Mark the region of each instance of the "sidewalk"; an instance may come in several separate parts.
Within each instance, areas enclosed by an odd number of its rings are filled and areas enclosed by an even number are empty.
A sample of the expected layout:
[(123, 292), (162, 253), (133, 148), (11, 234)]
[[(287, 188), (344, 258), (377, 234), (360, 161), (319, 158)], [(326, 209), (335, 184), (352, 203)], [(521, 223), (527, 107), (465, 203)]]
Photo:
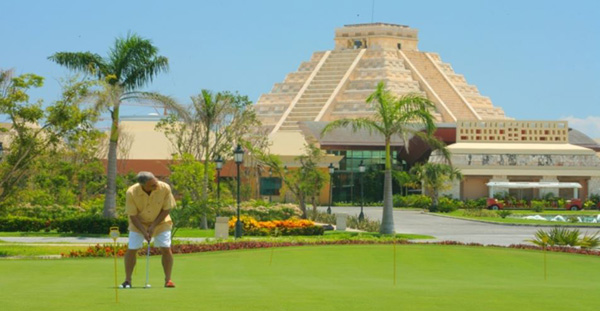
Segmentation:
[[(107, 244), (113, 244), (113, 238), (85, 237), (0, 237), (0, 241), (15, 243), (29, 244), (30, 243), (56, 243), (73, 244), (84, 245)], [(203, 242), (211, 238), (180, 238), (176, 237), (175, 240), (194, 242)], [(117, 243), (124, 244), (128, 244), (128, 238), (124, 237), (117, 238)]]

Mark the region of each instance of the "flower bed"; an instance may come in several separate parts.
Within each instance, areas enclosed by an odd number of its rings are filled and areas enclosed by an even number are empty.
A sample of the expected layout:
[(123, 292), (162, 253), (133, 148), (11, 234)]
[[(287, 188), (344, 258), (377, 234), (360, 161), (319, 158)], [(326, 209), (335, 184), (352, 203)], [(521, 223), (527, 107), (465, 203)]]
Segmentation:
[[(241, 216), (241, 221), (243, 224), (243, 231), (244, 235), (255, 236), (279, 236), (302, 235), (323, 235), (324, 231), (323, 227), (315, 225), (315, 223), (309, 220), (306, 220), (293, 218), (285, 220), (264, 221), (260, 221), (248, 216)], [(233, 234), (235, 229), (235, 224), (238, 218), (234, 217), (229, 222), (229, 228), (230, 234)]]
[[(315, 240), (311, 241), (307, 240), (289, 241), (267, 241), (253, 240), (195, 244), (175, 244), (171, 247), (173, 254), (182, 254), (202, 252), (221, 251), (245, 249), (252, 249), (278, 247), (309, 246), (330, 245), (363, 245), (390, 244), (409, 245), (416, 244), (421, 245), (425, 244), (432, 245), (449, 245), (479, 247), (511, 248), (515, 249), (536, 250), (540, 251), (544, 248), (536, 246), (520, 244), (507, 246), (487, 245), (487, 246), (477, 243), (465, 243), (453, 241), (449, 241), (417, 243), (406, 240), (382, 239), (371, 239), (367, 240), (355, 239), (347, 240)], [(68, 254), (61, 254), (61, 256), (66, 258), (73, 257), (109, 257), (113, 256), (112, 245), (96, 245), (89, 248), (85, 251), (73, 251)], [(600, 256), (600, 251), (596, 250), (583, 249), (570, 247), (547, 247), (546, 251), (588, 255)], [(127, 247), (127, 244), (117, 244), (117, 256), (122, 257)], [(161, 255), (160, 249), (151, 247), (151, 255)], [(140, 249), (140, 255), (143, 256), (146, 250)]]

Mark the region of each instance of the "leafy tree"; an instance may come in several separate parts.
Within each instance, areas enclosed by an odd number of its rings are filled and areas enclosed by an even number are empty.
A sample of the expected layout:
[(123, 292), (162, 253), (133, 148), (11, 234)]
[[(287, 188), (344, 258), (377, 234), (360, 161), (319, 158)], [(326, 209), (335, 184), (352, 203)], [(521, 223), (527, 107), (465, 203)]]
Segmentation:
[(269, 167), (273, 170), (273, 174), (279, 175), (282, 179), (288, 191), (292, 193), (298, 201), (299, 207), (302, 211), (302, 218), (306, 219), (308, 215), (306, 206), (307, 202), (313, 204), (313, 215), (316, 215), (317, 199), (321, 190), (329, 179), (328, 174), (319, 169), (318, 165), (323, 156), (323, 152), (313, 144), (309, 144), (305, 146), (305, 154), (297, 157), (294, 159), (301, 164), (297, 169), (292, 169), (287, 172), (284, 171), (280, 158), (276, 155), (262, 153), (258, 150), (255, 157), (264, 164), (264, 166)]
[(160, 105), (171, 109), (180, 110), (183, 109), (170, 98), (156, 93), (136, 91), (150, 82), (158, 74), (168, 70), (168, 58), (158, 55), (158, 50), (150, 40), (142, 38), (134, 34), (130, 34), (124, 38), (117, 38), (107, 57), (103, 58), (97, 54), (89, 52), (59, 52), (52, 55), (49, 59), (72, 70), (92, 75), (103, 82), (103, 88), (95, 93), (96, 107), (99, 111), (109, 111), (112, 122), (109, 140), (107, 174), (107, 184), (103, 216), (110, 218), (116, 217), (116, 194), (117, 150), (119, 134), (119, 111), (122, 104), (132, 101), (153, 105)]
[[(200, 202), (208, 203), (209, 175), (209, 163), (219, 155), (225, 156), (233, 153), (234, 142), (242, 143), (242, 140), (259, 127), (259, 123), (254, 112), (251, 108), (252, 103), (248, 98), (237, 93), (225, 92), (214, 93), (208, 90), (202, 90), (200, 94), (191, 97), (192, 104), (187, 111), (172, 114), (158, 123), (157, 128), (165, 133), (178, 155), (190, 154), (198, 161), (204, 161), (204, 167)], [(206, 205), (200, 209), (203, 214), (201, 227), (207, 229)]]
[(430, 211), (435, 212), (437, 210), (439, 199), (439, 192), (447, 189), (451, 186), (449, 182), (462, 179), (462, 175), (460, 171), (450, 165), (442, 163), (434, 163), (430, 162), (423, 164), (418, 164), (412, 167), (411, 171), (422, 184), (432, 200), (432, 204)]
[[(205, 215), (210, 211), (204, 210), (208, 208), (209, 204), (203, 196), (203, 190), (204, 184), (203, 173), (205, 170), (205, 164), (196, 160), (192, 154), (185, 154), (182, 156), (175, 155), (174, 163), (171, 167), (172, 174), (170, 175), (170, 179), (173, 184), (175, 190), (182, 196), (185, 203), (173, 216), (176, 229), (189, 223), (192, 218), (198, 215)], [(208, 162), (209, 167), (208, 170), (212, 176), (215, 171), (214, 164)], [(214, 183), (210, 183), (211, 189), (214, 188)]]
[[(31, 176), (39, 173), (36, 163), (55, 152), (69, 143), (68, 138), (82, 135), (84, 128), (91, 126), (97, 115), (92, 109), (82, 110), (79, 106), (80, 100), (88, 94), (90, 84), (83, 82), (75, 82), (71, 80), (64, 88), (62, 98), (46, 108), (45, 110), (41, 108), (41, 101), (30, 103), (27, 91), (32, 88), (37, 88), (43, 86), (43, 78), (33, 74), (25, 74), (14, 77), (11, 71), (0, 70), (0, 114), (5, 114), (11, 122), (11, 129), (8, 134), (11, 143), (0, 166), (0, 202), (7, 202), (7, 198), (16, 196), (22, 189), (26, 188)], [(54, 176), (52, 182), (54, 186), (64, 185), (69, 181), (63, 176)]]
[(392, 179), (391, 142), (392, 136), (398, 136), (404, 140), (408, 152), (409, 136), (416, 136), (433, 146), (439, 146), (443, 143), (436, 140), (433, 136), (435, 129), (434, 119), (430, 112), (435, 106), (431, 101), (418, 95), (410, 94), (397, 98), (385, 89), (385, 83), (379, 82), (375, 91), (367, 98), (366, 102), (373, 105), (375, 113), (372, 117), (351, 119), (342, 119), (331, 122), (323, 129), (321, 135), (325, 135), (334, 129), (350, 126), (354, 132), (366, 128), (370, 133), (375, 132), (383, 136), (385, 143), (385, 167), (383, 208), (382, 225), (380, 230), (381, 234), (394, 234)]

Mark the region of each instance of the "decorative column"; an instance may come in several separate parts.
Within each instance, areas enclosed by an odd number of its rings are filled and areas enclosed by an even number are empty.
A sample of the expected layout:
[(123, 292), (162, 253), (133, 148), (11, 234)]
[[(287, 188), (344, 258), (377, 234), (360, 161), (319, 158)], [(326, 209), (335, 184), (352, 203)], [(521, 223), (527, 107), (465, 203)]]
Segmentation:
[(588, 182), (588, 197), (592, 195), (600, 195), (600, 177), (590, 177), (589, 181)]
[[(556, 188), (540, 188), (539, 191), (540, 198), (542, 198), (549, 193), (553, 193), (554, 197), (558, 197), (559, 195), (559, 189), (558, 187)], [(558, 182), (558, 180), (556, 176), (543, 176), (540, 182)]]

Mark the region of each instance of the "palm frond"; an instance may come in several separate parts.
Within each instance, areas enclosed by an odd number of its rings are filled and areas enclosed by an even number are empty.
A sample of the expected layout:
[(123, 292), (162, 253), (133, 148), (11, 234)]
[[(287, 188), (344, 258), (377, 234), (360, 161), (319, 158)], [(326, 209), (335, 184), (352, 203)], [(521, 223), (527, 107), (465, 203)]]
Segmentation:
[(361, 129), (367, 129), (371, 135), (373, 131), (379, 132), (384, 135), (385, 133), (383, 127), (373, 120), (366, 118), (358, 118), (356, 119), (341, 119), (333, 121), (329, 123), (325, 126), (321, 132), (321, 136), (325, 136), (325, 135), (333, 130), (338, 128), (342, 128), (350, 126), (353, 132), (355, 132)]
[(189, 113), (187, 109), (183, 106), (178, 103), (174, 98), (154, 92), (126, 92), (122, 95), (121, 100), (122, 102), (133, 101), (142, 104), (152, 106), (160, 106), (172, 111), (177, 115), (184, 119), (189, 118)]
[(107, 65), (100, 55), (89, 52), (58, 52), (47, 58), (48, 59), (71, 70), (80, 71), (95, 76), (99, 79), (104, 78), (108, 74)]

